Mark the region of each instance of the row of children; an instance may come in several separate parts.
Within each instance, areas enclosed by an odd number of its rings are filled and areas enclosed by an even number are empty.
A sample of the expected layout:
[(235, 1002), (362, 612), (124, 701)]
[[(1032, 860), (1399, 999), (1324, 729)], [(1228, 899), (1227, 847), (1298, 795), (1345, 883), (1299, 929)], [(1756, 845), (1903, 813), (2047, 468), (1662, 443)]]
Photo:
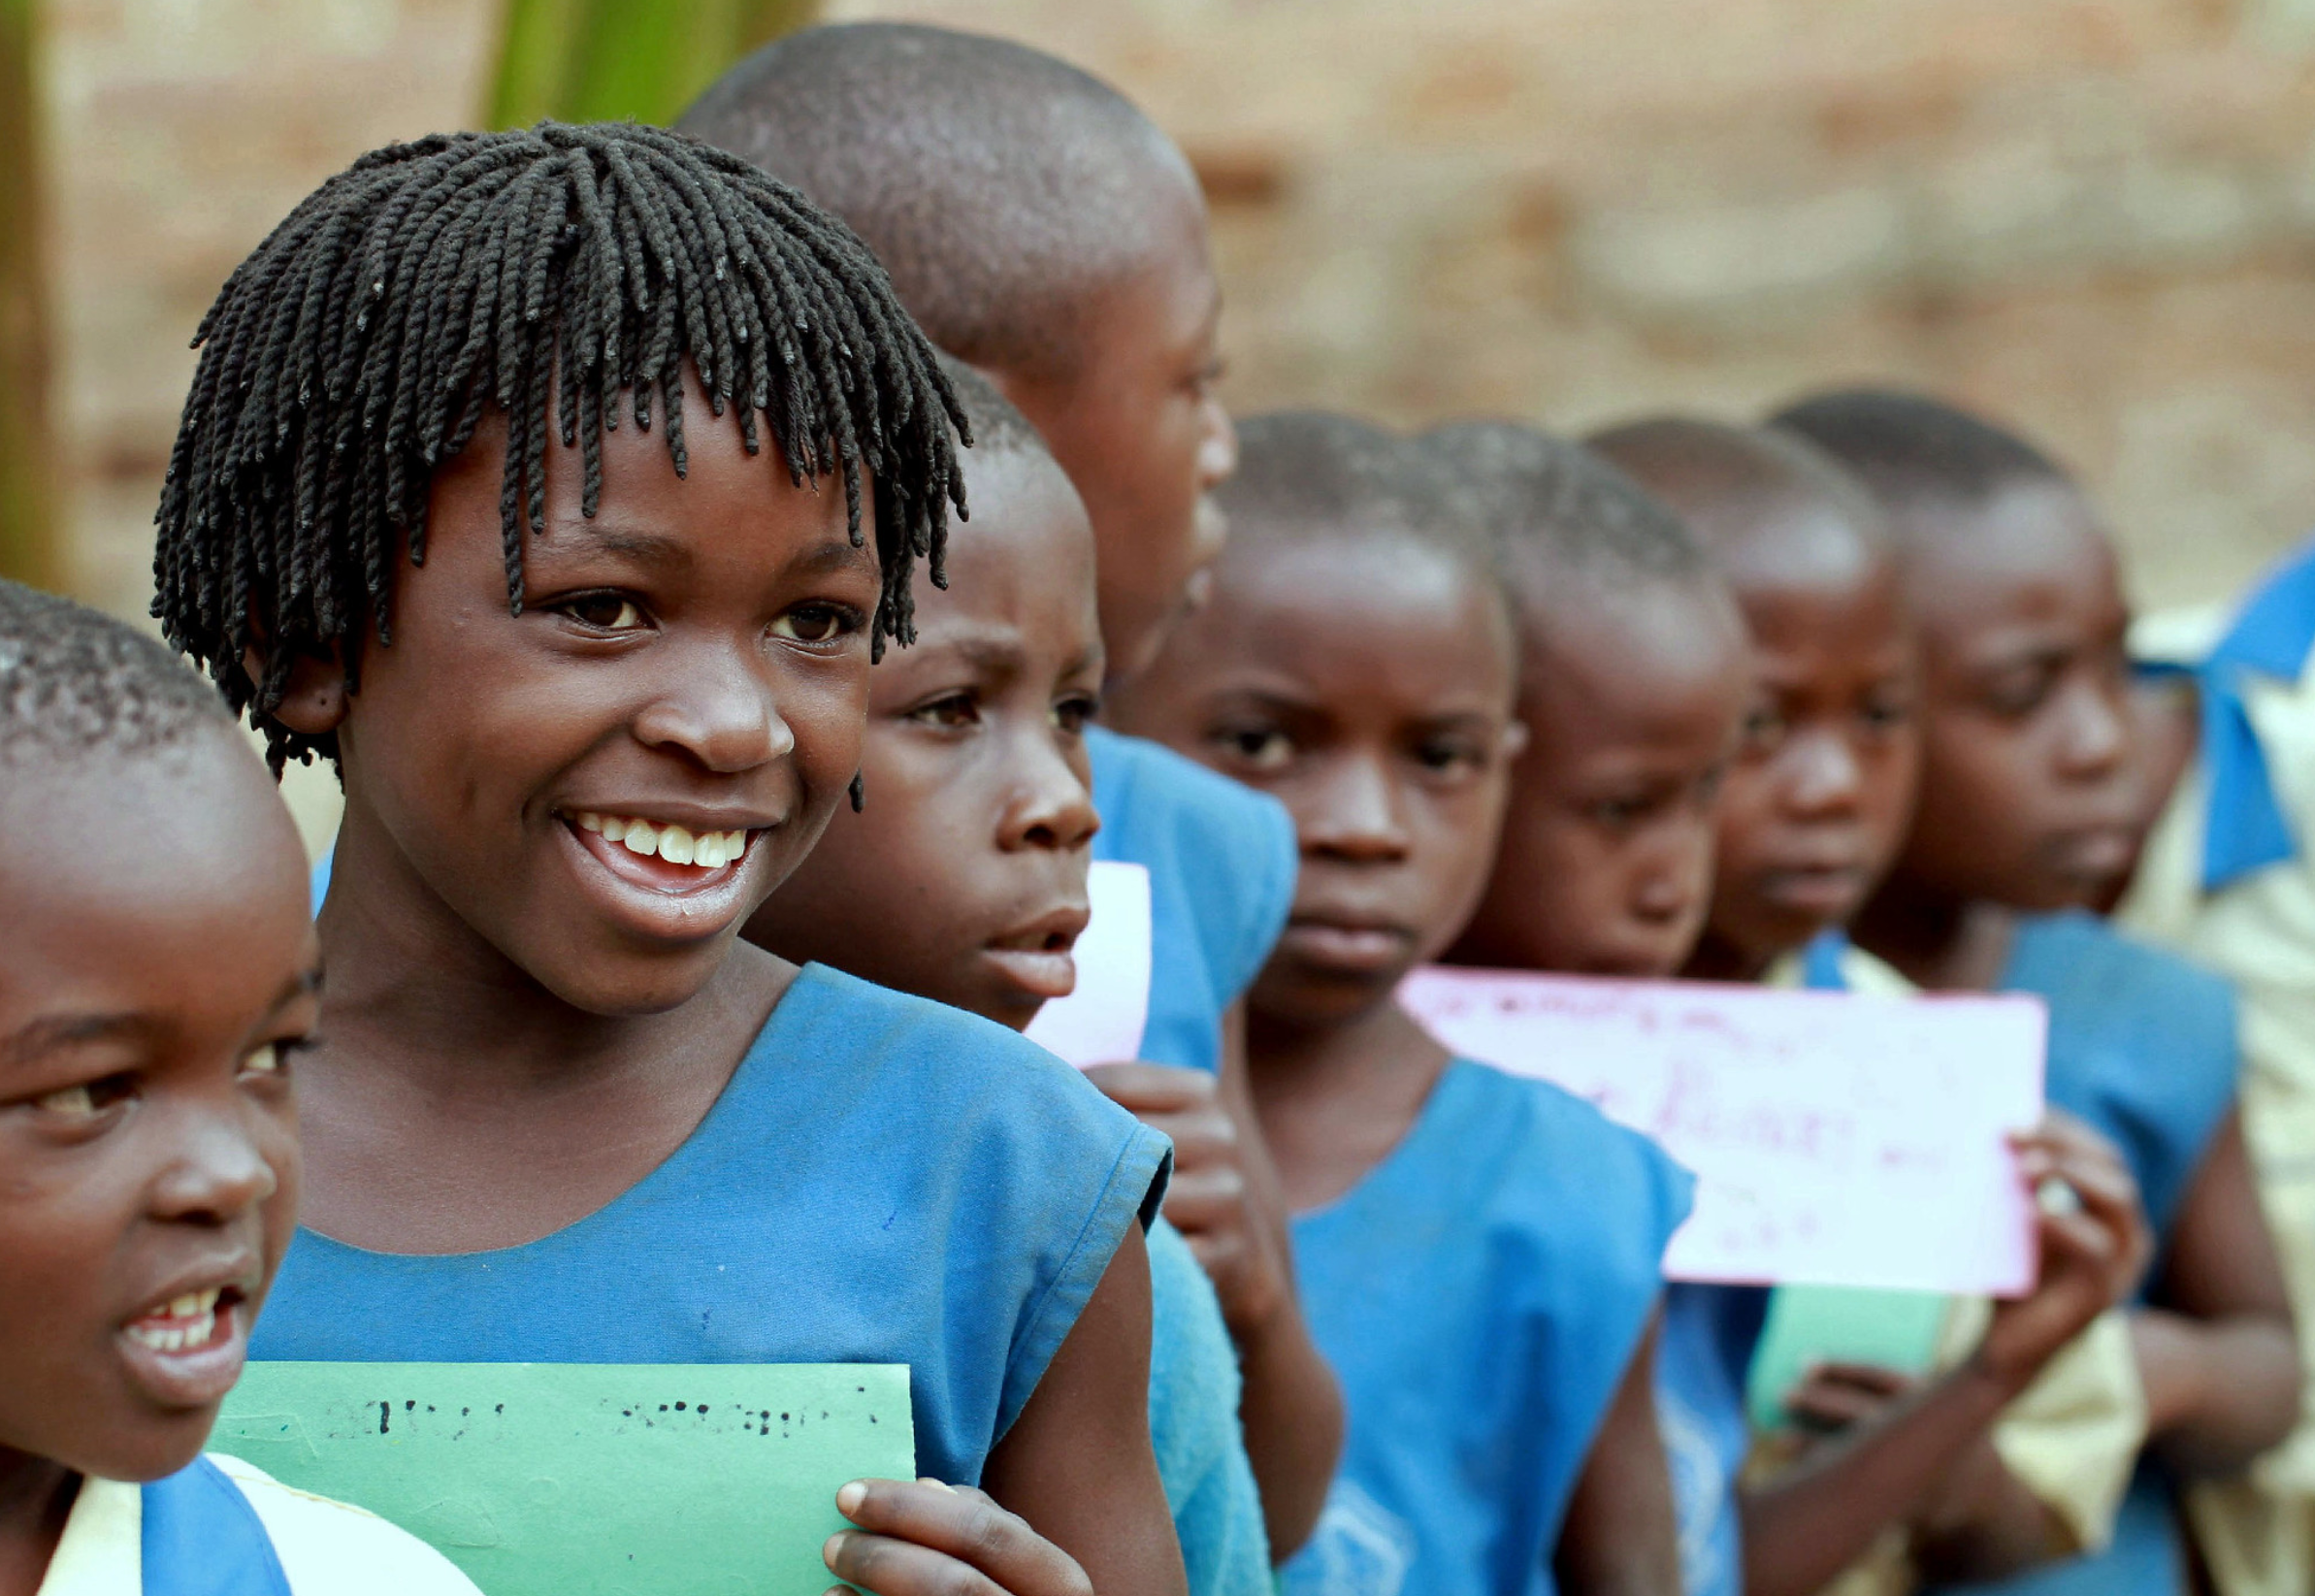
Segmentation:
[[(1195, 178), (1169, 141), (1108, 86), (1025, 48), (922, 27), (810, 29), (735, 68), (670, 135), (624, 125), (432, 139), (373, 153), (316, 192), (233, 275), (212, 310), (159, 518), (155, 615), (284, 759), (335, 761), (345, 815), (311, 921), (287, 824), (211, 692), (161, 648), (60, 602), (0, 592), (0, 1054), (7, 1151), (0, 1591), (464, 1589), (457, 1572), (377, 1522), (195, 1453), (243, 1361), (907, 1364), (922, 1481), (847, 1484), (828, 1567), (879, 1592), (1208, 1593), (1462, 1591), (1790, 1592), (2033, 1576), (2096, 1589), (2184, 1590), (2181, 1482), (2227, 1593), (2305, 1588), (2286, 1551), (2312, 1500), (2288, 1472), (2233, 1478), (2292, 1430), (2301, 1365), (2259, 1188), (2294, 1157), (2285, 1025), (2275, 1024), (2273, 1136), (2234, 1114), (2235, 1017), (2226, 988), (2075, 911), (2116, 896), (2199, 725), (2205, 756), (2178, 800), (2217, 816), (2267, 783), (2256, 689), (2137, 695), (2111, 552), (2081, 496), (2034, 450), (1940, 405), (1865, 392), (1813, 400), (1756, 429), (1664, 419), (1574, 443), (1493, 423), (1405, 439), (1326, 413), (1228, 421), (1214, 397), (1219, 299)], [(1770, 1293), (1660, 1280), (1690, 1183), (1661, 1151), (1556, 1090), (1449, 1057), (1392, 1000), (1411, 968), (1438, 959), (1516, 968), (1851, 987), (2038, 991), (2051, 1003), (2050, 1123), (2017, 1145), (2042, 1201), (2030, 1294), (1949, 1306), (1930, 1370), (1824, 1365), (1779, 1398), (1799, 1427), (1756, 1438), (1744, 1393)], [(1014, 1033), (1069, 986), (1091, 859), (1148, 870), (1154, 962), (1142, 1056), (1077, 1074)], [(2299, 966), (2315, 947), (2303, 888), (2206, 937)], [(2297, 637), (2296, 683), (2315, 597), (2283, 587)]]

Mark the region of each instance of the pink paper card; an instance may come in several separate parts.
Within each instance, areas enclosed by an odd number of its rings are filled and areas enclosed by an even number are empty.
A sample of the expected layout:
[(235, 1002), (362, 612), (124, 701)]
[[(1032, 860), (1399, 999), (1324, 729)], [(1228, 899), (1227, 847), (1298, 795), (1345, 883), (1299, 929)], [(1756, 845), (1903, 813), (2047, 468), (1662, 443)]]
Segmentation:
[(1693, 983), (1615, 981), (1430, 966), (1413, 973), (1399, 994), (1407, 1009), (1453, 1052), (1553, 1083), (1594, 1103), (1610, 1118), (1651, 1136), (1698, 1176), (1695, 1211), (1667, 1249), (1666, 1275), (1677, 1280), (1739, 1284), (1803, 1284), (2016, 1296), (2029, 1287), (2035, 1268), (2032, 1208), (2005, 1136), (2037, 1124), (2042, 1111), (2046, 1013), (2039, 999), (2024, 995), (1898, 997)]
[(1074, 950), (1077, 983), (1069, 996), (1045, 1003), (1026, 1031), (1027, 1036), (1077, 1067), (1138, 1059), (1147, 1020), (1152, 969), (1152, 915), (1149, 874), (1144, 865), (1097, 861), (1091, 864), (1088, 884), (1091, 918)]

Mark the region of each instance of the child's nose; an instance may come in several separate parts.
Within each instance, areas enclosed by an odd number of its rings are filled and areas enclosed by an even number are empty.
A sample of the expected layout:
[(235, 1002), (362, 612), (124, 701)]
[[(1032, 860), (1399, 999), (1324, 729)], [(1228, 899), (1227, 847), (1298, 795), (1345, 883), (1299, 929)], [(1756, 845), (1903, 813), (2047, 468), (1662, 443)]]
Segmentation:
[(1393, 782), (1376, 760), (1353, 759), (1340, 762), (1319, 781), (1307, 799), (1293, 805), (1304, 853), (1351, 861), (1374, 862), (1403, 859), (1410, 847), (1409, 831)]
[(149, 1189), (147, 1207), (153, 1219), (221, 1227), (242, 1219), (276, 1193), (279, 1179), (247, 1122), (247, 1111), (239, 1104), (186, 1111), (193, 1123), (175, 1123), (165, 1130), (178, 1154), (164, 1167)]
[(746, 663), (729, 659), (706, 660), (694, 655), (676, 671), (667, 690), (643, 708), (634, 720), (635, 736), (648, 747), (681, 754), (709, 770), (725, 774), (747, 770), (781, 759), (793, 750), (797, 740), (770, 686), (759, 669)]
[(1855, 805), (1862, 788), (1862, 761), (1847, 739), (1829, 730), (1789, 738), (1785, 752), (1787, 803), (1794, 812), (1810, 815), (1841, 811)]
[(1025, 749), (1013, 764), (1019, 780), (1005, 811), (998, 844), (1007, 851), (1030, 849), (1072, 852), (1088, 844), (1101, 825), (1089, 787), (1063, 756), (1045, 738), (1029, 739), (1041, 746)]
[(2072, 696), (2061, 733), (2059, 750), (2063, 773), (2077, 779), (2099, 779), (2120, 770), (2129, 756), (2134, 729), (2127, 704), (2120, 696), (2087, 685)]

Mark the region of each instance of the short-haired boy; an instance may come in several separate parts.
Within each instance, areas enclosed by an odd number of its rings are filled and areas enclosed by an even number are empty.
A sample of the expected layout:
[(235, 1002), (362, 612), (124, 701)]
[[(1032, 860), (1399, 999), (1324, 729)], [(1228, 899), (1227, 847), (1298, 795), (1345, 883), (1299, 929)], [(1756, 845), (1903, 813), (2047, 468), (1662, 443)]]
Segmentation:
[(159, 643), (82, 607), (0, 580), (0, 895), (11, 911), (0, 924), (0, 1589), (13, 1596), (229, 1591), (282, 1596), (468, 1592), (473, 1587), (433, 1549), (368, 1513), (285, 1487), (239, 1460), (200, 1455), (294, 1227), (300, 1163), (290, 1062), (314, 1024), (320, 976), (297, 834), (264, 772), (212, 691)]
[(1176, 747), (1278, 795), (1295, 817), (1303, 863), (1292, 920), (1252, 994), (1252, 1083), (1294, 1211), (1295, 1258), (1308, 1314), (1347, 1390), (1351, 1424), (1344, 1467), (1320, 1530), (1284, 1572), (1289, 1592), (1667, 1590), (1674, 1582), (1669, 1488), (1649, 1400), (1649, 1349), (1663, 1246), (1687, 1210), (1687, 1178), (1658, 1149), (1558, 1090), (1447, 1056), (1391, 998), (1405, 973), (1451, 944), (1484, 891), (1522, 731), (1513, 715), (1518, 678), (1516, 631), (1485, 532), (1469, 513), (1460, 482), (1433, 452), (1342, 416), (1287, 412), (1247, 423), (1245, 470), (1224, 491), (1235, 531), (1220, 566), (1216, 598), (1172, 637), (1158, 667), (1128, 690), (1138, 715)]
[[(1915, 640), (1893, 547), (1871, 496), (1828, 459), (1794, 437), (1671, 417), (1620, 427), (1590, 441), (1684, 519), (1712, 554), (1736, 597), (1751, 636), (1751, 707), (1717, 810), (1717, 875), (1704, 932), (1687, 975), (1899, 992), (1906, 984), (1854, 948), (1823, 940), (1852, 917), (1894, 858), (1912, 811), (1918, 763)], [(2101, 1533), (2134, 1445), (2115, 1446), (2107, 1430), (2135, 1431), (2136, 1380), (2112, 1319), (2072, 1349), (2069, 1346), (2134, 1284), (2148, 1246), (2129, 1171), (2096, 1134), (2055, 1118), (2020, 1147), (2029, 1182), (2060, 1181), (2074, 1193), (2074, 1208), (2039, 1219), (2040, 1274), (2030, 1295), (1999, 1304), (1973, 1348), (1959, 1334), (1970, 1315), (1948, 1314), (1953, 1356), (1945, 1372), (1867, 1424), (1846, 1369), (1818, 1370), (1785, 1406), (1843, 1434), (1808, 1451), (1780, 1476), (1741, 1494), (1744, 1591), (1760, 1596), (1813, 1591), (1874, 1551), (1875, 1588), (1903, 1587), (1907, 1561), (1944, 1578), (1980, 1579), (2010, 1572)], [(2076, 1425), (2113, 1412), (2118, 1420), (2092, 1426), (2106, 1448), (2096, 1457), (2014, 1445), (2019, 1419), (2047, 1401)], [(1899, 1527), (1901, 1558), (1887, 1554), (1891, 1527)]]
[[(948, 1003), (1018, 1029), (1075, 984), (1073, 946), (1087, 924), (1090, 844), (1096, 829), (1084, 733), (1099, 706), (1103, 658), (1095, 612), (1092, 537), (1081, 502), (1032, 428), (977, 372), (943, 359), (975, 442), (964, 464), (973, 517), (950, 528), (946, 588), (918, 595), (916, 642), (874, 667), (862, 761), (864, 807), (839, 810), (814, 851), (748, 923), (748, 938), (797, 963), (816, 961), (892, 989)], [(1238, 1367), (1214, 1290), (1180, 1235), (1161, 1219), (1149, 1229), (1153, 1312), (1151, 1434), (1193, 1596), (1270, 1596), (1271, 1567), (1260, 1505), (1238, 1423)]]
[(1874, 492), (1899, 540), (1907, 599), (1921, 635), (1922, 803), (1893, 868), (1856, 920), (1856, 939), (1925, 989), (2033, 991), (2049, 1003), (2048, 1096), (2104, 1130), (2130, 1157), (2158, 1241), (2160, 1264), (2131, 1320), (2148, 1410), (2148, 1451), (2106, 1550), (2014, 1583), (2034, 1591), (2176, 1592), (2189, 1587), (2188, 1557), (2173, 1505), (2181, 1481), (2234, 1474), (2287, 1435), (2296, 1416), (2301, 1379), (2289, 1302), (2233, 1107), (2238, 1056), (2233, 998), (2223, 982), (2080, 911), (2104, 896), (2137, 853), (2135, 728), (2125, 639), (2129, 616), (2110, 541), (2092, 505), (2058, 464), (2013, 435), (1932, 398), (1874, 389), (1817, 395), (1779, 413), (1777, 423), (1826, 449)]
[[(1236, 460), (1232, 429), (1218, 395), (1221, 296), (1198, 179), (1174, 143), (1116, 88), (1053, 56), (1013, 42), (929, 26), (875, 22), (805, 29), (771, 44), (728, 72), (683, 117), (680, 126), (784, 178), (847, 220), (874, 248), (933, 342), (985, 372), (1040, 432), (1084, 500), (1098, 550), (1099, 615), (1111, 684), (1131, 683), (1204, 588), (1225, 526), (1212, 496)], [(1294, 887), (1293, 829), (1276, 805), (1142, 740), (1095, 726), (1087, 736), (1101, 825), (1093, 857), (1142, 864), (1150, 874), (1153, 956), (1146, 1029), (1135, 1066), (1104, 1066), (1092, 1079), (1177, 1144), (1166, 1210), (1212, 1273), (1244, 1362), (1244, 1419), (1276, 1552), (1297, 1547), (1321, 1509), (1340, 1445), (1342, 1403), (1295, 1303), (1284, 1215), (1244, 1078), (1244, 995), (1279, 935)]]
[(230, 278), (212, 314), (159, 521), (157, 610), (283, 753), (335, 756), (347, 798), (319, 931), (332, 978), (307, 1077), (308, 1212), (256, 1347), (267, 1357), (366, 1361), (865, 1362), (908, 1364), (920, 1471), (989, 1494), (887, 1481), (838, 1494), (860, 1531), (837, 1537), (832, 1565), (888, 1595), (970, 1577), (1016, 1590), (1176, 1593), (1182, 1571), (1147, 1435), (1149, 1288), (1140, 1220), (1163, 1187), (1164, 1141), (1003, 1027), (815, 966), (799, 970), (738, 940), (744, 922), (815, 843), (858, 774), (872, 656), (908, 636), (913, 566), (939, 562), (957, 484), (954, 396), (872, 256), (841, 224), (739, 159), (649, 127), (544, 124), (524, 132), (435, 138), (372, 153), (310, 196)]

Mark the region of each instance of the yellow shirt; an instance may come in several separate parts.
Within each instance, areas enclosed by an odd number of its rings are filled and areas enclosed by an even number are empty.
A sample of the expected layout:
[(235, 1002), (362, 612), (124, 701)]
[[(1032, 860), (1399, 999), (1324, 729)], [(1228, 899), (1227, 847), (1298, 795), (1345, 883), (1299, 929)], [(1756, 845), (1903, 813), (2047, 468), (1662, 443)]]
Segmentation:
[[(256, 1512), (294, 1596), (481, 1596), (474, 1585), (449, 1561), (426, 1544), (368, 1511), (282, 1485), (249, 1463), (213, 1453), (209, 1460), (228, 1476)], [(142, 1492), (138, 1485), (90, 1478), (84, 1479), (37, 1596), (143, 1596)]]
[[(2188, 768), (2152, 833), (2119, 921), (2229, 978), (2238, 991), (2243, 1069), (2238, 1103), (2245, 1140), (2295, 1310), (2306, 1378), (2299, 1427), (2241, 1477), (2195, 1484), (2187, 1493), (2188, 1518), (2222, 1596), (2315, 1596), (2315, 669), (2291, 683), (2249, 677), (2244, 702), (2281, 808), (2303, 846), (2299, 857), (2265, 866), (2208, 895), (2200, 887), (2209, 787), (2199, 761)], [(2133, 633), (2134, 653), (2171, 664), (2193, 664), (2215, 640), (2223, 615), (2202, 611), (2151, 617)]]
[[(1993, 1433), (1993, 1445), (2006, 1469), (2052, 1513), (2073, 1542), (2070, 1551), (2102, 1550), (2112, 1537), (2115, 1515), (2146, 1436), (2145, 1399), (2125, 1313), (2110, 1309), (2057, 1353), (2038, 1377), (2004, 1412)], [(1866, 1557), (1827, 1587), (1827, 1596), (1895, 1596), (1918, 1585), (1901, 1531), (1891, 1531)], [(1956, 1367), (1973, 1352), (1991, 1319), (1991, 1301), (1983, 1297), (1953, 1297), (1930, 1366), (1935, 1374)], [(1917, 990), (1891, 966), (1851, 944), (1842, 951), (1842, 973), (1848, 992), (1886, 997), (1911, 996)], [(1798, 954), (1778, 961), (1766, 978), (1770, 985), (1797, 987), (1803, 983)]]

